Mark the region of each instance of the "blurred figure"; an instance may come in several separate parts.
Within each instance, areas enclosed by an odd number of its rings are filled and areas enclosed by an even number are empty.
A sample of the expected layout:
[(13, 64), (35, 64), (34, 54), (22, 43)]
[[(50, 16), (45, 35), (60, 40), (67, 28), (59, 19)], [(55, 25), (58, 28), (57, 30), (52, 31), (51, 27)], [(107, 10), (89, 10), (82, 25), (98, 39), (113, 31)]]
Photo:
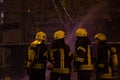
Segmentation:
[(73, 54), (72, 54), (68, 45), (66, 44), (64, 38), (65, 40), (65, 32), (61, 30), (59, 30), (55, 32), (54, 35), (54, 39), (51, 45), (49, 46), (51, 46), (48, 52), (48, 61), (51, 63), (46, 67), (50, 70), (51, 70), (50, 76), (50, 80), (58, 80), (60, 77), (60, 80), (70, 80), (71, 72), (71, 62), (73, 58)]
[(77, 38), (75, 46), (75, 50), (74, 65), (75, 71), (78, 72), (78, 80), (90, 80), (92, 72), (93, 72), (94, 68), (94, 63), (93, 65), (94, 61), (93, 63), (94, 60), (92, 54), (92, 50), (91, 43), (88, 37), (88, 34), (85, 28), (78, 28), (75, 33), (76, 38)]
[(112, 53), (111, 55), (110, 47), (106, 41), (107, 41), (106, 35), (102, 33), (99, 33), (95, 35), (95, 41), (97, 45), (97, 49), (96, 60), (96, 67), (97, 71), (96, 72), (97, 76), (97, 80), (112, 80), (112, 71), (111, 64), (112, 66), (111, 61), (111, 57)]
[(32, 80), (45, 80), (46, 65), (47, 63), (47, 54), (45, 52), (47, 51), (47, 47), (45, 43), (46, 38), (46, 34), (43, 32), (41, 31), (37, 33), (35, 39), (30, 45), (28, 49), (28, 56), (27, 60), (28, 58), (26, 65), (27, 68), (29, 72), (29, 79)]
[(120, 60), (120, 55), (117, 50), (116, 47), (111, 47), (112, 57), (111, 55), (112, 59), (112, 69), (113, 77), (116, 79), (120, 79), (120, 68), (119, 64)]

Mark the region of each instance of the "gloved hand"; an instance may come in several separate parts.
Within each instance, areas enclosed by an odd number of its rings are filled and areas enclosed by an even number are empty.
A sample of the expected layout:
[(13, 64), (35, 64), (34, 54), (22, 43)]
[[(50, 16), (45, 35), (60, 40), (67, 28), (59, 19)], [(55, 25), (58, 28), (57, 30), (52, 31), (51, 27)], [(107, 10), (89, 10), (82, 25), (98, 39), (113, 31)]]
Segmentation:
[(53, 63), (49, 63), (47, 66), (47, 67), (48, 70), (52, 70), (54, 66), (53, 67)]

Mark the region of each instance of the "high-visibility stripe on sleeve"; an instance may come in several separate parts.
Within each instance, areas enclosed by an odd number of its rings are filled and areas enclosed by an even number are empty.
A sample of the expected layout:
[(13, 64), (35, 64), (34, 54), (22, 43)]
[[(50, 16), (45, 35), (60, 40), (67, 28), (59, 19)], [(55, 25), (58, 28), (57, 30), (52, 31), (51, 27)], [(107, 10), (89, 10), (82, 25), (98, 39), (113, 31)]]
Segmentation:
[(81, 50), (85, 52), (86, 52), (86, 49), (83, 47), (79, 46), (77, 49), (77, 50)]

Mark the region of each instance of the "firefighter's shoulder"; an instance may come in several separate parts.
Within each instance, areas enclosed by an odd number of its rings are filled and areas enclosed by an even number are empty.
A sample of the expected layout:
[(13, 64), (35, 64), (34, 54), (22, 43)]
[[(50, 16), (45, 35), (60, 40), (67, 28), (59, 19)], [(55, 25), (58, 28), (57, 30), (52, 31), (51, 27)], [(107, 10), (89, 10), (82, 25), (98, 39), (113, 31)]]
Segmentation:
[(41, 41), (35, 40), (29, 45), (32, 47), (36, 47), (36, 45), (41, 44)]

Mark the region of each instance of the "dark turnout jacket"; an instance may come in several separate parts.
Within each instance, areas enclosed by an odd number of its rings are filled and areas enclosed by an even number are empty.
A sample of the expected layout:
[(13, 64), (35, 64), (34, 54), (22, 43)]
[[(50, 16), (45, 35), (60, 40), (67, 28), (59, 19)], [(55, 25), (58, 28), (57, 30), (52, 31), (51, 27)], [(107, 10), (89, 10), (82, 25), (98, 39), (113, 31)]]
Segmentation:
[(112, 54), (111, 53), (110, 46), (105, 42), (101, 42), (98, 44), (97, 51), (96, 62), (97, 66), (98, 76), (100, 78), (106, 78), (104, 79), (108, 78), (112, 78), (112, 72), (111, 65), (112, 65), (111, 62), (112, 62), (111, 59), (112, 61), (111, 56)]
[(28, 64), (29, 62), (31, 63), (27, 66), (31, 68), (42, 69), (46, 69), (47, 59), (47, 54), (45, 53), (47, 50), (47, 45), (45, 43), (37, 41), (33, 41), (29, 47), (28, 50)]
[(48, 61), (53, 64), (53, 69), (50, 71), (57, 73), (65, 74), (69, 74), (71, 70), (71, 62), (73, 58), (73, 55), (70, 50), (69, 46), (65, 44), (64, 39), (60, 39), (53, 41), (53, 43), (51, 45), (50, 49), (48, 51)]
[(92, 49), (90, 41), (87, 37), (78, 37), (75, 45), (75, 52), (74, 63), (75, 71), (84, 70), (94, 70), (94, 67), (93, 62), (94, 62), (93, 59), (94, 61), (92, 53)]

